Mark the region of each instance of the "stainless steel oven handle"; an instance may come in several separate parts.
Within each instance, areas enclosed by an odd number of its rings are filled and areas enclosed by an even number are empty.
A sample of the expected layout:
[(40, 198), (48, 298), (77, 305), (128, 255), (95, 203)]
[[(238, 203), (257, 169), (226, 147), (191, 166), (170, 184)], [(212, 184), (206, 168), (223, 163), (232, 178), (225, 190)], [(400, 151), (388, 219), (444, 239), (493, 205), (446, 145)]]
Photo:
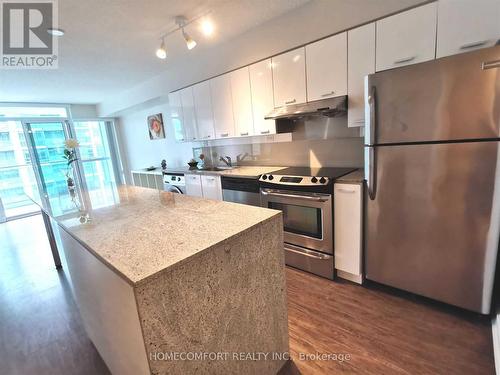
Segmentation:
[(283, 197), (297, 199), (310, 201), (321, 202), (327, 202), (328, 198), (324, 197), (310, 196), (306, 196), (293, 194), (285, 193), (280, 193), (270, 192), (262, 189), (261, 193), (262, 195), (279, 197)]
[(296, 250), (289, 247), (285, 246), (285, 250), (290, 251), (297, 254), (302, 255), (316, 259), (322, 260), (326, 260), (331, 258), (331, 256), (330, 255), (322, 254), (313, 254), (304, 250)]

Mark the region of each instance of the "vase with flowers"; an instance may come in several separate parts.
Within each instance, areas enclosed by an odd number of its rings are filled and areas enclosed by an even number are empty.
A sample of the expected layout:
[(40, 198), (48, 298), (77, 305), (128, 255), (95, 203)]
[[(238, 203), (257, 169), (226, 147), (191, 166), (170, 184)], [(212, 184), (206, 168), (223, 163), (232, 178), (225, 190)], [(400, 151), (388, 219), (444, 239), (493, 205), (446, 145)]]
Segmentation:
[(77, 157), (76, 150), (79, 146), (79, 142), (75, 139), (70, 138), (65, 141), (65, 146), (64, 151), (63, 158), (66, 159), (67, 165), (66, 173), (65, 173), (67, 184), (68, 190), (72, 199), (76, 198), (75, 184), (72, 175), (72, 164), (78, 160)]
[(87, 222), (87, 216), (79, 204), (76, 192), (76, 186), (74, 180), (73, 167), (73, 163), (78, 160), (76, 150), (79, 146), (79, 143), (76, 139), (70, 138), (65, 141), (65, 146), (63, 154), (63, 158), (66, 159), (67, 167), (65, 175), (66, 177), (67, 187), (71, 200), (77, 209), (80, 213), (80, 222)]

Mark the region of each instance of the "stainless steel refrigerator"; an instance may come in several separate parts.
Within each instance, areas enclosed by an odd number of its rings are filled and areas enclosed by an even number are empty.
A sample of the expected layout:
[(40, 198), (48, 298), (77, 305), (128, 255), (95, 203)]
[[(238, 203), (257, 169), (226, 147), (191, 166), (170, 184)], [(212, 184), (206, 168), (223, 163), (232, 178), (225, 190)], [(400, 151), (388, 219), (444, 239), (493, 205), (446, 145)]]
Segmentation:
[(373, 74), (365, 78), (366, 104), (365, 167), (367, 186), (365, 214), (365, 271), (367, 279), (398, 288), (484, 314), (490, 311), (500, 228), (500, 46)]

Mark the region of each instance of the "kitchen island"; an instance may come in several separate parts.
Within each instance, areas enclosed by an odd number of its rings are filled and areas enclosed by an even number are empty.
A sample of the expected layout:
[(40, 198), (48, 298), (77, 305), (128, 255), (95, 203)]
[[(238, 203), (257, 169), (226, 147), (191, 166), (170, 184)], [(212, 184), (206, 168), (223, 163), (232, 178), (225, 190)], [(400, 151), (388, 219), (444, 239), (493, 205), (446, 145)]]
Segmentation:
[(276, 374), (288, 358), (288, 337), (281, 212), (219, 201), (209, 200), (136, 187), (121, 186), (116, 188), (116, 199), (110, 205), (94, 209), (87, 203), (84, 216), (81, 212), (60, 216), (52, 215), (46, 205), (41, 204), (42, 209), (58, 227), (66, 266), (71, 277), (72, 287), (87, 333), (111, 371), (117, 374), (186, 374), (199, 373)]

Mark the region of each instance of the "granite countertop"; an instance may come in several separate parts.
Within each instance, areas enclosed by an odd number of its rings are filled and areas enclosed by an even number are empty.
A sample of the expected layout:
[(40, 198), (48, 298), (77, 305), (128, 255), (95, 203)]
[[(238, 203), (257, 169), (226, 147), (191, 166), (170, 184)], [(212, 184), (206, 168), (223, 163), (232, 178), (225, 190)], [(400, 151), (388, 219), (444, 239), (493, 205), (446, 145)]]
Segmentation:
[(335, 180), (336, 183), (360, 183), (364, 181), (364, 170), (365, 169), (361, 168), (359, 169), (341, 177)]
[(153, 175), (162, 175), (162, 171), (161, 168), (156, 168), (158, 169), (147, 171), (149, 170), (144, 169), (136, 170), (131, 170), (132, 173), (137, 173)]
[(214, 170), (193, 169), (191, 171), (188, 167), (172, 168), (168, 167), (166, 170), (167, 173), (177, 173), (194, 174), (217, 175), (224, 176), (245, 177), (252, 178), (257, 177), (263, 174), (274, 172), (278, 170), (284, 169), (286, 167), (272, 166), (236, 166), (233, 169), (221, 170), (212, 171)]
[(81, 224), (77, 217), (53, 217), (58, 224), (90, 251), (119, 274), (132, 285), (136, 285), (165, 270), (181, 264), (213, 246), (280, 214), (279, 211), (262, 208), (206, 199), (130, 186), (118, 186), (118, 203), (109, 206), (89, 211), (91, 221)]

